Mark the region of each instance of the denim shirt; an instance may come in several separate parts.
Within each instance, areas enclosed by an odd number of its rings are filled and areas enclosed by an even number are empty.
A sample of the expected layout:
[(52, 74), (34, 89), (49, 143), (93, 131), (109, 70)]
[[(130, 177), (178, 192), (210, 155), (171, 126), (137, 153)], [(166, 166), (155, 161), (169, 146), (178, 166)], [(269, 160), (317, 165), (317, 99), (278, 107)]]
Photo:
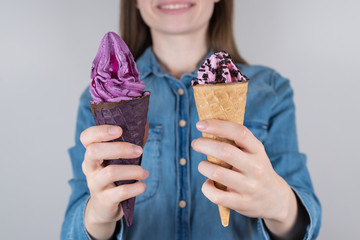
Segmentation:
[[(205, 160), (206, 156), (193, 150), (190, 144), (192, 140), (201, 137), (201, 133), (196, 129), (195, 124), (199, 121), (194, 98), (191, 82), (196, 76), (196, 71), (185, 74), (178, 80), (162, 70), (150, 47), (136, 62), (147, 91), (151, 92), (148, 115), (149, 125), (149, 134), (143, 153), (142, 166), (149, 171), (150, 175), (145, 181), (147, 186), (145, 192), (137, 197), (132, 227), (127, 227), (123, 220), (119, 221), (115, 235), (116, 239), (175, 239), (179, 240), (192, 239), (198, 240), (205, 239), (271, 239), (261, 218), (250, 218), (231, 210), (229, 226), (224, 228), (221, 224), (217, 205), (209, 201), (201, 192), (201, 187), (206, 178), (198, 172), (197, 168), (200, 161)], [(307, 212), (310, 220), (304, 239), (315, 239), (319, 232), (321, 221), (321, 208), (313, 188), (306, 164), (306, 156), (298, 151), (298, 147), (295, 120), (295, 109), (293, 99), (293, 92), (288, 80), (282, 77), (273, 70), (265, 67), (238, 64), (239, 70), (250, 79), (248, 89), (244, 124), (263, 144), (274, 169), (290, 185)], [(91, 98), (87, 88), (81, 97), (79, 106), (74, 147), (69, 149), (73, 170), (73, 178), (69, 182), (72, 191), (66, 212), (61, 235), (62, 239), (90, 239), (84, 226), (84, 210), (89, 197), (89, 190), (81, 167), (84, 157), (85, 150), (79, 139), (80, 133), (89, 127), (95, 125), (89, 105)], [(179, 124), (180, 120), (185, 120), (185, 126)]]

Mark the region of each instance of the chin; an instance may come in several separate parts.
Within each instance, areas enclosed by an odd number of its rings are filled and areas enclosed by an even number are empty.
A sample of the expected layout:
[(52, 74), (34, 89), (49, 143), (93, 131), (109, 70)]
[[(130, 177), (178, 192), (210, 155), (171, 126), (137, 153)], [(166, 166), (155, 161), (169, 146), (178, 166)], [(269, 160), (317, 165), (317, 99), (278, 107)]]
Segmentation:
[(193, 32), (195, 30), (191, 27), (190, 27), (187, 25), (181, 26), (183, 25), (175, 24), (174, 25), (168, 24), (170, 25), (164, 26), (160, 29), (158, 30), (164, 33), (173, 34), (184, 34)]

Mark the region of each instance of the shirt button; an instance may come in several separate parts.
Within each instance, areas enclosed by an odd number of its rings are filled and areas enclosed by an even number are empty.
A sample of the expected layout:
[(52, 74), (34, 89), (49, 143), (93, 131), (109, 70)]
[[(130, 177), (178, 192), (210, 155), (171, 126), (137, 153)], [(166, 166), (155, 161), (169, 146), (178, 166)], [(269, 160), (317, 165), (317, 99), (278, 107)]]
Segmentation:
[(183, 200), (182, 199), (179, 203), (179, 207), (181, 208), (185, 208), (186, 206), (186, 202)]
[(186, 121), (184, 120), (180, 120), (179, 123), (180, 128), (181, 127), (185, 127), (186, 123)]
[(179, 162), (181, 166), (187, 165), (186, 164), (186, 159), (184, 158), (180, 158)]
[(182, 96), (184, 94), (184, 90), (180, 88), (181, 89), (177, 89), (179, 90), (177, 91), (180, 96)]

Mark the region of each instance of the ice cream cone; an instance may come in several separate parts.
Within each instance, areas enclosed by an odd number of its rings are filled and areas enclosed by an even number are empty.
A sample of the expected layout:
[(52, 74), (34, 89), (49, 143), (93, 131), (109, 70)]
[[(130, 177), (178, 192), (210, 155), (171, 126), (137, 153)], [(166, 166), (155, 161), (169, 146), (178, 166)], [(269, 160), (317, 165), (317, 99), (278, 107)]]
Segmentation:
[[(133, 100), (123, 100), (119, 102), (112, 102), (90, 103), (91, 108), (96, 125), (102, 125), (106, 124), (111, 125), (116, 125), (122, 127), (123, 133), (121, 137), (112, 141), (119, 141), (128, 142), (143, 147), (144, 142), (145, 128), (147, 120), (147, 116), (150, 94), (149, 92), (145, 92), (144, 96), (132, 99)], [(135, 197), (121, 202), (126, 222), (129, 227), (132, 223), (135, 203)], [(140, 165), (142, 157), (131, 159), (125, 159), (105, 160), (104, 165), (106, 166), (110, 164)], [(125, 181), (118, 181), (114, 183), (117, 185), (135, 183), (135, 180), (127, 180)]]
[[(248, 82), (221, 83), (215, 84), (200, 84), (193, 86), (196, 105), (199, 117), (199, 120), (203, 120), (214, 119), (230, 121), (243, 124), (244, 118), (246, 101)], [(224, 227), (228, 226), (229, 223), (230, 209), (219, 205), (218, 204), (221, 221)], [(222, 160), (207, 155), (208, 161), (229, 169), (233, 167)], [(202, 136), (228, 143), (236, 146), (234, 142), (229, 140), (212, 135), (204, 133)], [(215, 182), (216, 187), (222, 190), (226, 190), (226, 186), (219, 183)]]

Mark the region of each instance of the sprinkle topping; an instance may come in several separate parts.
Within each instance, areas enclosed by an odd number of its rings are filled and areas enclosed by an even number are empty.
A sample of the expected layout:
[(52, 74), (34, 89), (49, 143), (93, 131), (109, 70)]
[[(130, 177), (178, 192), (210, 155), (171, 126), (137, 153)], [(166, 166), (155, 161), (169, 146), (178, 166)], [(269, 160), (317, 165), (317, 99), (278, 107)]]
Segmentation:
[(206, 59), (199, 69), (198, 72), (198, 76), (196, 80), (192, 81), (192, 85), (203, 84), (231, 83), (234, 82), (243, 82), (248, 81), (248, 78), (240, 72), (240, 71), (237, 67), (233, 62), (229, 54), (223, 51), (219, 52), (213, 54), (210, 58)]

